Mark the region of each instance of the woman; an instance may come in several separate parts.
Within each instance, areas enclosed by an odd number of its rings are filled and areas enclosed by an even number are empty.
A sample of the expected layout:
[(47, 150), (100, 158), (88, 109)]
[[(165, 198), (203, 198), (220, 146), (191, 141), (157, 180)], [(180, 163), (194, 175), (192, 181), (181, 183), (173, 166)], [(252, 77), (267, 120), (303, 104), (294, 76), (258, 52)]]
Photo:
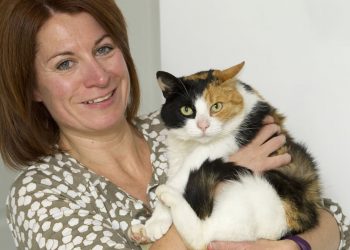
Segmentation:
[[(0, 82), (1, 104), (0, 145), (1, 155), (6, 165), (24, 170), (14, 183), (8, 198), (8, 221), (18, 249), (141, 249), (127, 237), (127, 230), (131, 224), (144, 222), (150, 215), (155, 201), (154, 189), (165, 180), (166, 159), (164, 153), (165, 132), (156, 112), (144, 117), (136, 118), (139, 102), (139, 87), (135, 69), (130, 53), (124, 19), (113, 0), (12, 0), (1, 2), (0, 39)], [(263, 143), (279, 129), (268, 117), (266, 125), (251, 144), (232, 156), (232, 160), (258, 171), (282, 165), (290, 160), (290, 156), (267, 157), (274, 151), (283, 145), (284, 139), (282, 135)], [(320, 226), (302, 235), (314, 249), (336, 249), (339, 244), (339, 231), (335, 220), (331, 214), (322, 209)], [(211, 249), (247, 249), (247, 244), (252, 249), (298, 249), (297, 244), (290, 240), (262, 241), (252, 243), (212, 243)], [(186, 249), (173, 226), (163, 238), (151, 245), (151, 249)], [(340, 227), (344, 217), (337, 205)], [(341, 233), (341, 240), (346, 240), (346, 232)]]

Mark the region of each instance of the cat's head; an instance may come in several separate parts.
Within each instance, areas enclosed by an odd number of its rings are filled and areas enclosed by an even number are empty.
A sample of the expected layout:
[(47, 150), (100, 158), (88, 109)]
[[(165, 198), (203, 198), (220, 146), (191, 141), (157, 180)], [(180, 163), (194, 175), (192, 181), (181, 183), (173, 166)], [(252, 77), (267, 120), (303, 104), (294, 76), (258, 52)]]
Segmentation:
[(220, 136), (228, 135), (234, 128), (238, 126), (238, 118), (235, 124), (235, 120), (242, 112), (244, 108), (244, 102), (243, 97), (238, 89), (239, 81), (235, 78), (245, 63), (241, 63), (223, 71), (219, 70), (212, 70), (199, 72), (192, 75), (178, 78), (169, 73), (161, 71), (157, 72), (157, 78), (160, 87), (166, 100), (162, 107), (161, 116), (165, 124), (171, 133), (180, 139), (187, 140), (192, 140), (204, 143)]

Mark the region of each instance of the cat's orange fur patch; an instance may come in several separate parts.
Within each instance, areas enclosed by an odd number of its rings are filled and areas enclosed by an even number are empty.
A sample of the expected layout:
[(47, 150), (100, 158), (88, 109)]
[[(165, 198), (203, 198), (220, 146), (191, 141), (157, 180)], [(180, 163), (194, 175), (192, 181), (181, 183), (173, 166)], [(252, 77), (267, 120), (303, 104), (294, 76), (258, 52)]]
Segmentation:
[(245, 63), (243, 61), (242, 63), (235, 65), (227, 69), (223, 70), (216, 70), (213, 72), (213, 76), (214, 76), (219, 79), (219, 80), (223, 82), (230, 79), (234, 78), (241, 70), (243, 67)]
[(236, 80), (231, 79), (221, 83), (215, 82), (208, 85), (208, 86), (204, 91), (203, 95), (208, 104), (209, 108), (214, 104), (219, 102), (223, 103), (223, 108), (219, 112), (210, 114), (215, 117), (224, 122), (230, 119), (239, 113), (243, 110), (243, 99), (241, 95), (236, 88)]
[(286, 218), (286, 223), (287, 221), (288, 228), (294, 231), (299, 231), (304, 227), (297, 222), (301, 221), (299, 219), (300, 214), (298, 210), (294, 204), (288, 200), (283, 200), (283, 205), (285, 210)]
[(184, 79), (186, 81), (190, 80), (188, 81), (204, 80), (208, 78), (208, 72), (198, 72), (200, 73), (193, 74), (189, 76), (185, 76)]

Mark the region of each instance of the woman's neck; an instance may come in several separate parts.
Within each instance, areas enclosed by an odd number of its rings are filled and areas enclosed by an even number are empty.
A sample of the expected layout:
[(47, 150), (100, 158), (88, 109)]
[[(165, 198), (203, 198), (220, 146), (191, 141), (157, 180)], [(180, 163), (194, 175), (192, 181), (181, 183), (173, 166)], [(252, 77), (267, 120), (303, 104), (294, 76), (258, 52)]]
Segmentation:
[(152, 175), (152, 166), (150, 160), (150, 150), (146, 141), (137, 131), (134, 127), (127, 122), (125, 122), (124, 126), (120, 126), (116, 131), (108, 136), (99, 137), (81, 136), (74, 135), (62, 132), (61, 135), (60, 145), (62, 149), (67, 151), (82, 164), (97, 174), (106, 177), (113, 183), (126, 191), (133, 196), (148, 203), (146, 191)]
[(140, 157), (142, 158), (143, 156), (139, 149), (140, 149), (139, 144), (144, 140), (130, 124), (126, 121), (112, 132), (107, 135), (100, 136), (82, 135), (83, 134), (70, 133), (66, 131), (61, 131), (60, 146), (63, 150), (68, 152), (85, 166), (98, 173), (102, 171), (100, 169), (103, 165), (103, 168), (117, 167), (126, 167), (124, 163), (128, 162), (128, 168), (134, 166), (133, 162), (138, 162)]

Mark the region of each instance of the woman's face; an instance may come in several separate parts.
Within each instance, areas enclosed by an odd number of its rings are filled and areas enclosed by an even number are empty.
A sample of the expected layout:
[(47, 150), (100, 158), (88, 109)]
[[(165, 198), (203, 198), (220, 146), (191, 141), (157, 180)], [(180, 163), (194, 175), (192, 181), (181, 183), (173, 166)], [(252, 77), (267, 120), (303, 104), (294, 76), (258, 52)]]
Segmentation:
[(86, 13), (81, 13), (72, 15), (59, 13), (49, 19), (40, 30), (37, 36), (37, 44), (38, 50), (36, 55), (35, 64), (37, 79), (37, 86), (34, 92), (35, 100), (44, 104), (60, 128), (62, 132), (79, 134), (84, 133), (99, 134), (117, 128), (120, 123), (125, 121), (124, 115), (128, 101), (130, 81), (127, 67), (121, 51), (113, 41), (109, 35), (92, 16)]

